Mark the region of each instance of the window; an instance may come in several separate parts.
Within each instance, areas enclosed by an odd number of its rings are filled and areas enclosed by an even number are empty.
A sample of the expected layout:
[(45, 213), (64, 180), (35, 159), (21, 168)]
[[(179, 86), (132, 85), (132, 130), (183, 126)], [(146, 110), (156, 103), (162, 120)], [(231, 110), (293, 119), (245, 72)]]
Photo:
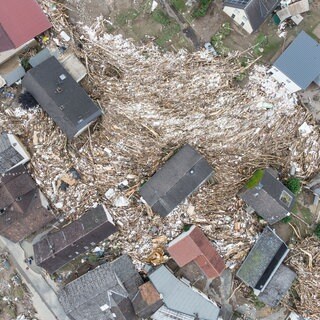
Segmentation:
[(241, 22), (241, 26), (244, 26), (245, 23), (243, 22)]
[(233, 20), (235, 18), (235, 14), (232, 14), (231, 17)]
[(293, 199), (291, 195), (287, 192), (284, 189), (281, 193), (280, 197), (280, 201), (281, 201), (288, 207), (289, 207)]

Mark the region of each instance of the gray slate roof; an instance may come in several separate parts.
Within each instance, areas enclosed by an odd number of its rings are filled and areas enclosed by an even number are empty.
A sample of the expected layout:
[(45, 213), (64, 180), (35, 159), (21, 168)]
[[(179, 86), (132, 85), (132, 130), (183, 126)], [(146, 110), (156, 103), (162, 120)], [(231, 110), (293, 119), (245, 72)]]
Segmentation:
[(266, 227), (247, 256), (237, 273), (237, 277), (253, 289), (263, 290), (263, 288), (271, 278), (273, 274), (279, 267), (280, 264), (286, 256), (289, 250), (285, 243), (274, 233), (270, 227)]
[(99, 107), (95, 105), (88, 95), (84, 90), (61, 65), (55, 57), (51, 57), (46, 60), (35, 67), (28, 71), (23, 80), (22, 84), (34, 97), (41, 106), (57, 124), (70, 140), (77, 134), (77, 132), (93, 121), (95, 121), (102, 113)]
[(295, 39), (274, 63), (274, 66), (278, 69), (299, 86), (300, 88), (305, 89), (320, 75), (320, 47), (319, 43), (312, 38), (306, 33), (302, 30)]
[(160, 294), (162, 295), (163, 301), (167, 308), (186, 314), (190, 316), (194, 316), (197, 314), (200, 320), (213, 320), (217, 319), (220, 311), (218, 306), (213, 302), (203, 296), (181, 281), (176, 278), (165, 266), (161, 266), (149, 275), (149, 279)]
[[(239, 193), (238, 196), (246, 202), (246, 204), (253, 208), (257, 214), (267, 221), (269, 224), (273, 224), (277, 222), (286, 217), (288, 213), (292, 210), (295, 201), (295, 197), (293, 193), (278, 180), (274, 173), (275, 171), (269, 168), (264, 170), (263, 176), (259, 184), (252, 188), (248, 188), (244, 187)], [(281, 200), (283, 196), (287, 196), (291, 200), (289, 204)]]
[(284, 265), (280, 265), (279, 269), (278, 269), (265, 289), (259, 296), (259, 300), (272, 307), (276, 307), (279, 303), (285, 294), (287, 293), (296, 277), (296, 273)]
[(18, 164), (19, 162), (23, 160), (23, 158), (20, 154), (11, 144), (8, 137), (7, 133), (3, 132), (0, 135), (0, 174), (5, 172), (9, 170), (14, 166)]
[(140, 193), (143, 198), (153, 210), (162, 216), (166, 216), (179, 204), (193, 192), (212, 175), (213, 169), (201, 154), (200, 154), (189, 145), (188, 144), (183, 147), (165, 163), (163, 167), (154, 174), (140, 189)]
[(253, 31), (256, 31), (263, 23), (272, 12), (279, 4), (281, 0), (225, 0), (224, 3), (225, 6), (229, 6), (237, 8), (244, 10), (252, 27)]
[[(126, 278), (135, 278), (140, 277), (138, 273), (135, 269), (130, 258), (126, 255), (120, 257), (113, 262), (104, 264), (87, 273), (68, 284), (62, 289), (59, 295), (59, 300), (68, 316), (71, 320), (132, 320), (137, 319), (134, 312), (131, 302), (129, 298), (129, 293), (119, 277), (117, 266), (121, 266), (123, 273), (126, 273)], [(138, 292), (138, 286), (133, 289)], [(116, 314), (116, 318), (113, 317), (112, 313)], [(141, 277), (139, 283), (143, 283)]]

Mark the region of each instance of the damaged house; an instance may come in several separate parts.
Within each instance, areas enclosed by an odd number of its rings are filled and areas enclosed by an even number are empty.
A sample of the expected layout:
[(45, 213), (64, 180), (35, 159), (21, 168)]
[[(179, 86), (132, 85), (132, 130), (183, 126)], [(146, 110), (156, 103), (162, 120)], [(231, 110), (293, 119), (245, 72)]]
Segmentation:
[(102, 115), (102, 111), (91, 99), (85, 91), (73, 78), (54, 56), (52, 56), (28, 71), (22, 81), (23, 86), (36, 100), (66, 135), (68, 139), (72, 139), (78, 136)]
[(243, 29), (250, 34), (258, 30), (259, 28), (272, 13), (275, 9), (280, 3), (280, 0), (224, 0), (224, 6), (223, 10), (227, 15), (233, 19), (233, 21), (243, 28)]
[(289, 251), (288, 247), (282, 240), (270, 227), (266, 227), (256, 242), (243, 263), (237, 273), (237, 277), (254, 290), (255, 295), (257, 295), (259, 300), (268, 305), (274, 307), (278, 305), (282, 298), (290, 288), (296, 276), (295, 272), (282, 264)]
[(30, 160), (30, 155), (21, 142), (15, 135), (3, 132), (0, 135), (0, 175), (18, 166), (22, 165), (26, 163)]
[(179, 267), (184, 267), (191, 263), (196, 265), (201, 271), (207, 279), (213, 279), (221, 275), (221, 274), (225, 269), (225, 265), (223, 260), (208, 239), (201, 230), (201, 229), (195, 226), (191, 226), (189, 230), (184, 232), (168, 244), (167, 250), (172, 258), (173, 258)]
[(210, 178), (213, 173), (213, 169), (201, 154), (200, 154), (189, 145), (187, 144), (179, 150), (164, 164), (162, 168), (157, 171), (140, 189), (140, 194), (153, 211), (164, 217), (166, 216), (183, 201), (206, 181)]
[(131, 300), (137, 294), (139, 286), (143, 283), (142, 279), (133, 264), (129, 256), (123, 255), (110, 263), (108, 262), (99, 266), (66, 285), (61, 291), (59, 295), (59, 300), (68, 316), (72, 320), (109, 320), (113, 319), (122, 320), (133, 320), (138, 319), (135, 314)]
[(55, 218), (55, 217), (50, 208), (47, 200), (23, 165), (21, 165), (2, 175), (0, 179), (0, 234), (13, 242), (18, 242), (45, 226)]
[(295, 202), (295, 197), (293, 193), (279, 181), (278, 174), (276, 170), (269, 168), (263, 170), (258, 169), (239, 192), (238, 195), (241, 199), (259, 215), (271, 225), (281, 220), (290, 214)]
[(33, 245), (35, 261), (37, 265), (43, 268), (51, 274), (75, 258), (80, 254), (86, 252), (91, 247), (106, 239), (109, 236), (117, 231), (117, 228), (114, 223), (111, 215), (103, 205), (99, 205), (95, 208), (92, 208), (77, 220), (72, 222), (58, 231), (46, 234), (44, 237)]

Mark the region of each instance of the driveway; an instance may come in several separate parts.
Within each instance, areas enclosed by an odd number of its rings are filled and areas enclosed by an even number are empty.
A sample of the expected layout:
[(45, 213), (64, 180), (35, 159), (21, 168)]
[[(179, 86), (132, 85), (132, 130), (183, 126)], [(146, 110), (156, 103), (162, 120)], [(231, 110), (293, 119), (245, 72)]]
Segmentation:
[(18, 243), (16, 244), (0, 236), (0, 247), (1, 247), (9, 251), (18, 271), (31, 292), (33, 296), (33, 300), (34, 306), (38, 313), (38, 318), (41, 320), (70, 320), (65, 313), (61, 305), (58, 300), (57, 296), (55, 292), (43, 277), (39, 274), (34, 272), (31, 268), (27, 270), (26, 268), (27, 266), (24, 261), (25, 257), (25, 253)]

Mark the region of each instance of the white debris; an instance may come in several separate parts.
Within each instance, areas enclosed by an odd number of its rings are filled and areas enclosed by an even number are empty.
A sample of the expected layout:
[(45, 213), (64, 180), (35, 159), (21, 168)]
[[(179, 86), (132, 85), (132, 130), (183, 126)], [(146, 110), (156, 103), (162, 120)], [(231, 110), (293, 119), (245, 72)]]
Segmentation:
[(158, 2), (154, 0), (153, 0), (151, 8), (151, 12), (152, 12), (157, 8), (158, 4)]
[(310, 134), (313, 130), (313, 126), (309, 125), (305, 122), (299, 127), (299, 130), (298, 128), (300, 135), (301, 133), (301, 136), (305, 137)]
[(114, 205), (117, 207), (124, 207), (129, 206), (130, 202), (129, 201), (126, 197), (122, 196), (119, 197), (115, 199), (117, 200), (114, 201)]
[(64, 31), (62, 31), (61, 30), (60, 35), (63, 39), (64, 40), (67, 42), (71, 40), (70, 36)]
[(108, 189), (105, 193), (105, 198), (109, 200), (113, 198), (115, 194), (115, 190), (112, 188)]
[(61, 202), (56, 203), (54, 204), (57, 209), (62, 209), (63, 207), (63, 203)]

